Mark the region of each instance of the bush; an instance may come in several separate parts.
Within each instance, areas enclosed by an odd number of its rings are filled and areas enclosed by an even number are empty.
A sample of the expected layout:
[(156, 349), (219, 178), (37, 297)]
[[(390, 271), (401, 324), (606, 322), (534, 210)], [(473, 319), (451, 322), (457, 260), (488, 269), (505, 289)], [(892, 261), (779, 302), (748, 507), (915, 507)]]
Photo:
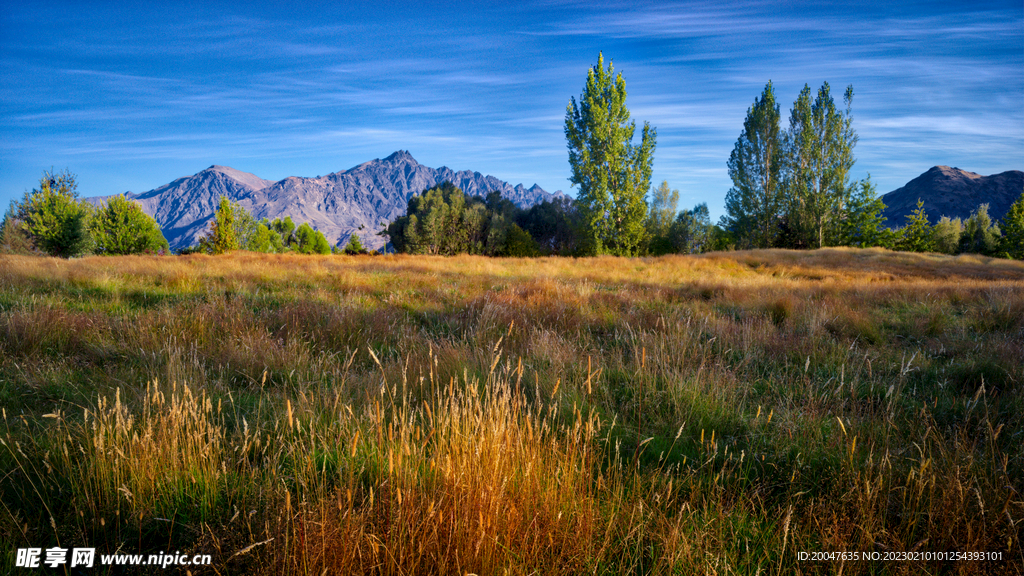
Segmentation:
[(960, 251), (966, 253), (974, 253), (986, 255), (994, 254), (999, 244), (1001, 234), (998, 226), (993, 223), (988, 213), (988, 204), (982, 204), (975, 210), (964, 224), (964, 228), (960, 238)]
[(61, 173), (44, 172), (39, 188), (27, 193), (21, 203), (17, 205), (15, 219), (22, 222), (24, 230), (32, 240), (34, 245), (51, 256), (68, 257), (79, 256), (88, 252), (91, 246), (91, 241), (87, 227), (91, 209), (88, 205), (78, 200), (76, 176), (65, 169)]
[(350, 237), (343, 251), (344, 253), (349, 255), (366, 254), (366, 250), (362, 245), (357, 233), (353, 233)]
[(98, 209), (91, 220), (89, 228), (95, 243), (96, 254), (121, 255), (169, 250), (169, 246), (156, 221), (150, 216), (144, 213), (140, 205), (122, 195), (116, 195), (103, 206)]
[(296, 232), (296, 236), (298, 240), (297, 251), (303, 254), (331, 254), (331, 245), (326, 239), (322, 232), (314, 229), (307, 223), (303, 223)]
[(241, 248), (235, 225), (235, 215), (234, 204), (226, 197), (222, 196), (210, 230), (207, 235), (200, 239), (200, 249), (211, 254), (220, 254)]

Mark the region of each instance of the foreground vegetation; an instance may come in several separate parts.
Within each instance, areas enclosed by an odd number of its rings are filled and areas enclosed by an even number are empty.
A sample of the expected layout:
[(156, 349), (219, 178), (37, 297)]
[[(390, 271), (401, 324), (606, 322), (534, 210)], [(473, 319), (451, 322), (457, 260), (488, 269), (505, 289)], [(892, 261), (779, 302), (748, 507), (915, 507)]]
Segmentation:
[[(826, 249), (806, 252), (762, 251), (651, 259), (523, 259), (258, 255), (97, 257), (69, 260), (0, 255), (0, 502), (0, 537), (8, 570), (18, 547), (93, 546), (100, 551), (210, 553), (210, 573), (546, 574), (996, 573), (1020, 569), (1024, 479), (1024, 264), (982, 257), (905, 254), (882, 250)], [(1002, 562), (800, 562), (799, 552), (864, 551), (1001, 552)]]

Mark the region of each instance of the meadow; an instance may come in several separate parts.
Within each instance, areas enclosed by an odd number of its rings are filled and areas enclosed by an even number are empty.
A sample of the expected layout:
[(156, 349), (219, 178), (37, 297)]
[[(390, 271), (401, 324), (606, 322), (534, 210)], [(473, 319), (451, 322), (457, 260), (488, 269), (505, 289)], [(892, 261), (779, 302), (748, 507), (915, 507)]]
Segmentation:
[[(1018, 574), (1024, 564), (1020, 535), (1024, 501), (1024, 262), (843, 248), (808, 251), (769, 250), (652, 258), (502, 259), (484, 257), (227, 255), (93, 257), (70, 260), (0, 255), (0, 534), (4, 571), (13, 570), (17, 547), (88, 546), (103, 552), (210, 554), (212, 566), (188, 568), (192, 574)], [(801, 553), (918, 554), (911, 560), (801, 560)], [(996, 560), (936, 560), (935, 553), (989, 553)]]

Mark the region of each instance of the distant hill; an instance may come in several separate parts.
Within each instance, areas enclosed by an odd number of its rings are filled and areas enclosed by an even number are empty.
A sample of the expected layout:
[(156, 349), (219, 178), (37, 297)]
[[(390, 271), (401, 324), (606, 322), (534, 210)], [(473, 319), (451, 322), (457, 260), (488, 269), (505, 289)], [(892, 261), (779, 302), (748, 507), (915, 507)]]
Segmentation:
[[(145, 212), (157, 220), (172, 249), (177, 249), (195, 244), (206, 231), (222, 195), (246, 208), (258, 219), (291, 217), (296, 223), (306, 222), (323, 233), (332, 244), (338, 244), (357, 231), (364, 246), (375, 249), (383, 247), (383, 238), (376, 236), (382, 222), (389, 222), (404, 214), (410, 197), (445, 181), (450, 181), (469, 195), (484, 195), (495, 190), (519, 206), (525, 208), (560, 195), (547, 192), (535, 184), (529, 188), (519, 185), (513, 186), (495, 177), (466, 170), (456, 172), (446, 167), (432, 168), (419, 164), (408, 151), (398, 151), (383, 159), (376, 159), (346, 170), (315, 178), (291, 177), (275, 182), (227, 167), (215, 165), (192, 176), (184, 177), (147, 192), (126, 195), (139, 202)], [(93, 197), (86, 200), (97, 203), (108, 197)]]
[(923, 202), (923, 206), (932, 224), (936, 223), (942, 216), (965, 219), (983, 203), (989, 204), (989, 215), (994, 219), (1001, 219), (1024, 190), (1024, 172), (1015, 170), (989, 176), (984, 176), (949, 166), (935, 166), (897, 190), (885, 194), (882, 198), (887, 207), (884, 212), (889, 228), (895, 228), (906, 224), (906, 217), (916, 209), (919, 197)]

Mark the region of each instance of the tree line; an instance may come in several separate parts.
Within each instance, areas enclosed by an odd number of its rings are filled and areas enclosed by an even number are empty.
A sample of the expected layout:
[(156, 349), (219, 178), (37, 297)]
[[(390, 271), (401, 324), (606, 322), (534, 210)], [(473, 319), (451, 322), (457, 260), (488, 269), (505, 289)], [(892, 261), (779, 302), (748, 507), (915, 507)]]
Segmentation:
[(781, 129), (781, 113), (771, 81), (748, 110), (744, 125), (727, 164), (733, 185), (726, 195), (726, 214), (719, 223), (739, 248), (817, 248), (829, 246), (881, 247), (906, 251), (955, 253), (968, 252), (1015, 258), (1024, 257), (1023, 193), (1004, 219), (1002, 228), (989, 217), (987, 204), (980, 205), (966, 221), (944, 217), (931, 226), (921, 200), (902, 226), (889, 228), (882, 213), (886, 208), (869, 176), (859, 181), (851, 181), (851, 170), (855, 163), (853, 151), (858, 141), (851, 110), (854, 87), (848, 86), (843, 94), (844, 109), (838, 108), (827, 81), (819, 88), (812, 101), (810, 86), (804, 85), (790, 112), (788, 130)]
[[(0, 226), (0, 253), (41, 254), (65, 258), (94, 255), (165, 254), (170, 252), (168, 243), (154, 218), (146, 214), (138, 203), (119, 194), (96, 206), (79, 198), (77, 177), (66, 169), (58, 173), (44, 172), (39, 187), (25, 194), (22, 200), (12, 202)], [(209, 229), (196, 245), (180, 250), (181, 254), (198, 253), (218, 254), (234, 250), (272, 253), (327, 254), (337, 251), (352, 254), (366, 253), (357, 235), (353, 234), (344, 249), (334, 249), (323, 234), (306, 223), (296, 226), (291, 218), (258, 221), (242, 206), (222, 197)]]

